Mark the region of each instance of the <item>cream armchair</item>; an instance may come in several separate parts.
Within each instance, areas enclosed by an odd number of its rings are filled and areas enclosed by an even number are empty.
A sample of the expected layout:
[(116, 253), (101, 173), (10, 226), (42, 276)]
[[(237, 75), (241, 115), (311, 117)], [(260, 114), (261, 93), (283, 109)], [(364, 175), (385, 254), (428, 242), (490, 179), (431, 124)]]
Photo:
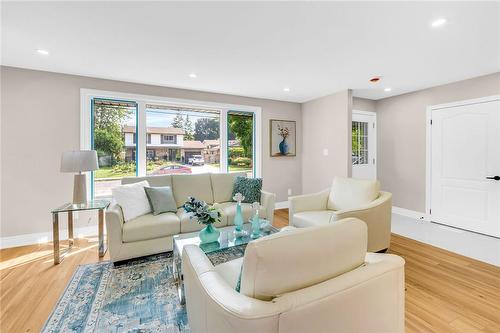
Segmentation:
[(372, 181), (347, 178), (335, 177), (331, 188), (317, 193), (289, 197), (289, 221), (290, 225), (301, 228), (328, 224), (349, 217), (357, 217), (366, 223), (368, 227), (368, 251), (373, 252), (383, 251), (389, 248), (391, 228), (392, 194), (388, 192), (379, 191), (379, 181)]
[[(252, 242), (247, 246), (244, 257), (214, 267), (199, 247), (192, 245), (184, 247), (182, 262), (188, 319), (192, 333), (229, 333), (238, 332), (281, 333), (310, 332), (321, 333), (376, 332), (393, 333), (404, 332), (404, 260), (398, 256), (387, 254), (366, 253), (366, 224), (357, 219), (347, 219), (331, 225), (281, 232)], [(241, 272), (240, 292), (234, 290)]]

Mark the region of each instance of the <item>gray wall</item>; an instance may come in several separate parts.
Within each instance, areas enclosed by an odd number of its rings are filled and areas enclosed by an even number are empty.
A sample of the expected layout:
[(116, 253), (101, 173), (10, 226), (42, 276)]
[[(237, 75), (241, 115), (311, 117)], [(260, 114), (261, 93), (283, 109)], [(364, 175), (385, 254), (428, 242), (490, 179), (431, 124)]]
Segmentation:
[[(350, 90), (344, 90), (331, 95), (319, 98), (302, 104), (302, 123), (303, 133), (302, 137), (303, 147), (302, 170), (302, 188), (304, 193), (309, 193), (319, 191), (330, 186), (334, 176), (350, 176), (352, 171), (351, 160), (351, 132), (352, 110), (352, 99)], [(328, 156), (324, 156), (323, 150), (328, 148)]]
[(489, 75), (475, 78), (388, 98), (377, 100), (376, 106), (378, 129), (378, 177), (381, 182), (382, 188), (393, 193), (393, 205), (402, 208), (423, 212), (425, 208), (426, 164), (426, 110), (428, 106), (500, 94), (500, 72)]
[[(258, 106), (262, 107), (262, 134), (262, 170), (265, 190), (276, 193), (278, 202), (287, 200), (287, 189), (291, 188), (294, 194), (302, 192), (301, 171), (301, 162), (302, 148), (300, 139), (302, 135), (300, 104), (162, 87), (38, 71), (5, 67), (1, 67), (1, 116), (1, 150), (2, 154), (1, 169), (1, 237), (32, 233), (52, 231), (50, 209), (72, 199), (73, 175), (58, 172), (61, 152), (79, 148), (80, 118), (80, 88), (85, 88), (207, 101)], [(293, 120), (297, 121), (297, 157), (271, 158), (269, 151), (269, 122), (270, 118)], [(82, 219), (76, 223), (78, 227), (95, 222), (95, 217)]]
[(368, 111), (375, 112), (376, 110), (376, 101), (368, 99), (356, 97), (353, 97), (353, 105), (352, 109), (354, 110), (361, 111)]

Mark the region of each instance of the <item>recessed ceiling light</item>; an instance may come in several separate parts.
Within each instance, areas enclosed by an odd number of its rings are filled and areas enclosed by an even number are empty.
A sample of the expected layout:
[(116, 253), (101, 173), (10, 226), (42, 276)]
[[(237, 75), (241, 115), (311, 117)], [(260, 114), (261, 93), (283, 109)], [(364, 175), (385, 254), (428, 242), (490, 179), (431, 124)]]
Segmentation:
[(189, 76), (191, 78), (197, 78), (197, 75), (194, 73), (190, 73)]
[(431, 24), (431, 26), (435, 28), (435, 27), (439, 27), (444, 25), (447, 21), (445, 18), (441, 18), (434, 20)]
[(384, 89), (385, 92), (389, 92), (393, 89), (389, 87), (388, 87)]
[(282, 91), (286, 92), (290, 92), (290, 88), (286, 87), (282, 89), (284, 90)]
[(36, 52), (41, 55), (49, 55), (49, 52), (46, 50), (41, 49), (37, 49)]

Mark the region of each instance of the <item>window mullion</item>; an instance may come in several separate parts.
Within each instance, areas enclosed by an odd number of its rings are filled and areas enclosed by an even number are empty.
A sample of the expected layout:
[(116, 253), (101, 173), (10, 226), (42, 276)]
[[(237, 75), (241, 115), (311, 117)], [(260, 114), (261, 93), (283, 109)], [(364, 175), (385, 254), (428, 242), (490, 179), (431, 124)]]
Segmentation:
[(222, 109), (220, 112), (220, 141), (220, 171), (225, 173), (229, 171), (228, 168), (228, 131), (227, 133), (228, 125), (227, 123), (228, 119), (228, 109)]
[(147, 138), (146, 129), (146, 103), (139, 100), (137, 108), (137, 126), (136, 131), (137, 135), (136, 142), (136, 148), (137, 176), (146, 176), (146, 142)]

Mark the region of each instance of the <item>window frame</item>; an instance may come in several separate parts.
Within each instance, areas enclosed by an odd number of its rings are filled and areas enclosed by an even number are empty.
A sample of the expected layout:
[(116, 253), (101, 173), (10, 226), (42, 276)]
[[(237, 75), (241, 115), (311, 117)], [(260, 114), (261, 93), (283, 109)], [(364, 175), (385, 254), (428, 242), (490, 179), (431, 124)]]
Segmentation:
[[(228, 113), (232, 111), (253, 113), (254, 117), (254, 127), (253, 142), (254, 148), (253, 165), (253, 177), (262, 177), (262, 108), (257, 106), (212, 102), (188, 99), (184, 99), (138, 94), (82, 88), (80, 91), (80, 149), (85, 150), (91, 149), (93, 124), (92, 99), (105, 99), (131, 101), (137, 103), (136, 120), (136, 176), (141, 177), (146, 176), (146, 167), (147, 163), (146, 152), (147, 144), (146, 121), (146, 104), (159, 104), (171, 106), (216, 109), (219, 111), (219, 119), (220, 127), (219, 131), (220, 139), (220, 164), (219, 169), (222, 174), (228, 172)], [(94, 197), (94, 181), (93, 172), (91, 172), (91, 177), (87, 177), (87, 186), (92, 189), (87, 195), (89, 200)]]

